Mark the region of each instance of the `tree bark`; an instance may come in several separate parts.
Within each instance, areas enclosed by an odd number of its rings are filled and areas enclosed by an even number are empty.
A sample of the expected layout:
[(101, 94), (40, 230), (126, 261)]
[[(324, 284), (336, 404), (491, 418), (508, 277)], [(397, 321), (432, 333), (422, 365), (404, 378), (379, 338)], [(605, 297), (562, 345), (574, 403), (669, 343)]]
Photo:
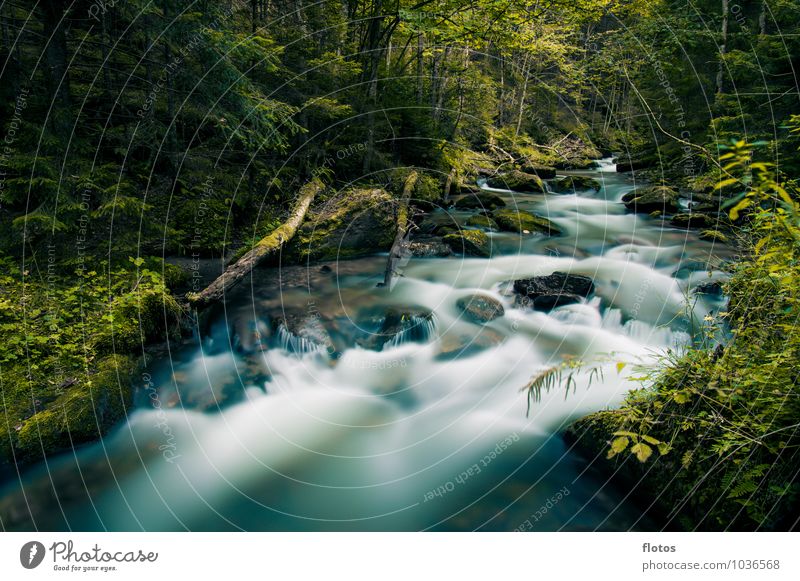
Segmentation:
[(412, 171), (406, 179), (398, 211), (398, 227), (396, 235), (390, 250), (385, 272), (384, 281), (379, 286), (390, 287), (395, 270), (396, 265), (402, 256), (402, 250), (406, 242), (407, 235), (410, 231), (409, 226), (411, 222), (409, 215), (409, 200), (413, 189), (419, 176), (416, 171)]
[(45, 49), (45, 55), (48, 71), (46, 75), (49, 94), (53, 107), (52, 123), (57, 133), (61, 135), (67, 135), (72, 129), (70, 121), (71, 114), (70, 81), (68, 70), (68, 63), (66, 29), (66, 7), (63, 0), (54, 0), (42, 4), (44, 31), (45, 36), (51, 35)]
[(726, 54), (727, 46), (728, 21), (729, 9), (729, 0), (722, 0), (722, 14), (721, 37), (721, 43), (719, 51), (719, 66), (716, 81), (716, 85), (717, 93), (722, 94), (724, 91), (724, 70), (725, 66), (724, 62), (724, 58)]
[(269, 255), (279, 250), (294, 237), (317, 193), (325, 187), (319, 179), (314, 179), (301, 187), (298, 199), (289, 217), (282, 225), (258, 242), (254, 248), (249, 251), (236, 262), (230, 266), (215, 280), (207, 287), (199, 293), (188, 293), (187, 298), (191, 307), (200, 310), (220, 300), (248, 274)]

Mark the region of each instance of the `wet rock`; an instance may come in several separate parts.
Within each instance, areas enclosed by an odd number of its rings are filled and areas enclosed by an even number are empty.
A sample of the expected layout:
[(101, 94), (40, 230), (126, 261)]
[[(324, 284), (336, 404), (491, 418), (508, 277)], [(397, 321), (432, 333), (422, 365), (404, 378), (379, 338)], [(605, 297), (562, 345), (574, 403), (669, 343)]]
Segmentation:
[(276, 346), (292, 353), (300, 354), (318, 351), (331, 353), (335, 351), (331, 337), (319, 317), (315, 314), (301, 313), (284, 313), (273, 318), (273, 326)]
[(545, 218), (524, 211), (508, 210), (498, 210), (491, 215), (500, 229), (504, 231), (515, 232), (521, 233), (527, 230), (529, 232), (537, 232), (549, 235), (556, 235), (561, 234), (561, 230), (553, 223)]
[(692, 212), (688, 213), (681, 213), (674, 215), (670, 221), (670, 225), (681, 228), (708, 228), (713, 226), (718, 221), (705, 214)]
[(528, 162), (529, 163), (523, 163), (520, 168), (522, 172), (535, 175), (544, 180), (556, 178), (556, 168)]
[(451, 248), (453, 252), (470, 256), (489, 257), (491, 253), (491, 248), (489, 238), (483, 231), (477, 230), (459, 230), (461, 231), (444, 236), (443, 241)]
[(495, 193), (481, 191), (477, 193), (467, 195), (459, 199), (455, 203), (455, 208), (460, 209), (471, 209), (484, 208), (492, 210), (498, 208), (505, 207), (506, 204), (504, 200)]
[(500, 333), (488, 327), (481, 327), (478, 333), (468, 334), (462, 334), (450, 332), (441, 337), (440, 342), (440, 348), (435, 358), (438, 360), (451, 360), (474, 355), (491, 348), (498, 346), (504, 341), (505, 337)]
[(546, 190), (543, 179), (536, 175), (515, 170), (488, 178), (486, 184), (490, 187), (501, 189), (505, 189), (520, 192), (544, 193)]
[(569, 193), (577, 191), (586, 191), (590, 190), (599, 191), (601, 188), (601, 183), (596, 179), (585, 176), (568, 176), (568, 177), (555, 181), (554, 187), (555, 191), (562, 193)]
[(435, 332), (435, 326), (433, 314), (429, 310), (419, 307), (386, 308), (376, 307), (359, 314), (358, 321), (358, 327), (362, 329), (362, 335), (356, 339), (356, 343), (363, 348), (380, 352), (386, 346), (398, 345), (412, 342), (423, 343), (429, 341)]
[(397, 228), (396, 205), (394, 198), (385, 189), (351, 189), (341, 192), (310, 212), (294, 239), (290, 242), (284, 254), (285, 260), (292, 262), (318, 261), (344, 259), (368, 255), (387, 250), (391, 247)]
[(457, 232), (460, 230), (458, 224), (451, 221), (435, 225), (431, 230), (430, 228), (430, 234), (439, 237)]
[(722, 284), (718, 281), (711, 281), (698, 284), (694, 289), (695, 294), (702, 294), (720, 297), (723, 295), (723, 289)]
[(474, 294), (458, 299), (456, 306), (464, 313), (467, 318), (474, 322), (481, 324), (489, 322), (504, 315), (505, 311), (503, 306), (496, 298), (483, 294)]
[(232, 343), (235, 350), (244, 354), (251, 354), (257, 352), (266, 350), (272, 333), (267, 321), (261, 318), (255, 318), (252, 316), (243, 316), (238, 318), (233, 322), (232, 334)]
[(533, 277), (514, 281), (513, 288), (518, 297), (517, 303), (521, 306), (531, 306), (538, 310), (548, 311), (558, 306), (576, 303), (594, 293), (594, 284), (591, 278), (585, 276), (556, 272), (550, 275)]
[(679, 195), (677, 191), (667, 186), (645, 186), (647, 187), (638, 188), (626, 194), (622, 197), (622, 201), (628, 209), (637, 213), (644, 213), (649, 214), (656, 211), (664, 213), (673, 213), (678, 211), (679, 207), (678, 203)]
[(564, 170), (586, 170), (595, 168), (595, 163), (592, 159), (585, 157), (573, 157), (556, 163), (556, 168)]
[(496, 222), (490, 217), (483, 214), (472, 215), (466, 222), (466, 225), (471, 226), (483, 228), (493, 230), (497, 230), (498, 226)]
[(728, 243), (729, 241), (728, 237), (720, 231), (716, 230), (709, 229), (703, 231), (698, 235), (701, 240), (724, 243)]
[(414, 241), (409, 244), (409, 250), (414, 257), (424, 258), (443, 257), (452, 255), (452, 249), (439, 238), (428, 238), (426, 239), (419, 239)]

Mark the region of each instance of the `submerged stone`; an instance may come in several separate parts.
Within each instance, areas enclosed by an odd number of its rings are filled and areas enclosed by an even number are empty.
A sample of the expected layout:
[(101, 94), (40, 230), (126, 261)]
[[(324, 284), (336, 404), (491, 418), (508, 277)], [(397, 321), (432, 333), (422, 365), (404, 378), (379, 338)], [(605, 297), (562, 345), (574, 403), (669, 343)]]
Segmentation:
[(472, 294), (457, 300), (457, 306), (469, 320), (481, 324), (489, 322), (504, 315), (505, 311), (503, 305), (496, 298), (483, 294)]

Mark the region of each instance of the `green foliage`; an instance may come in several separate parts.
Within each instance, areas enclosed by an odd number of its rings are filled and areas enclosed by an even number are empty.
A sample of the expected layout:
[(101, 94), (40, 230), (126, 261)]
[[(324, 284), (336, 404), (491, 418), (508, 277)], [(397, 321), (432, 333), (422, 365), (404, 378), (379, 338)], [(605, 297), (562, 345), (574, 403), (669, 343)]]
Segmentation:
[[(74, 278), (54, 269), (43, 272), (22, 272), (13, 259), (4, 256), (0, 261), (0, 386), (2, 393), (0, 460), (22, 461), (96, 438), (123, 416), (130, 401), (130, 376), (135, 367), (135, 355), (147, 343), (165, 340), (178, 334), (181, 310), (167, 289), (157, 262), (131, 258), (127, 266), (111, 268), (105, 263), (87, 258), (87, 263), (99, 265), (99, 271), (75, 271)], [(172, 269), (165, 269), (171, 278), (175, 277)]]
[(739, 140), (725, 147), (721, 160), (728, 177), (717, 184), (719, 190), (735, 185), (728, 203), (731, 220), (741, 220), (747, 259), (732, 265), (732, 275), (724, 290), (730, 301), (726, 312), (720, 314), (733, 336), (727, 345), (710, 349), (692, 349), (680, 356), (674, 354), (645, 378), (649, 386), (631, 393), (622, 408), (587, 421), (601, 421), (603, 431), (612, 435), (608, 455), (610, 459), (627, 450), (643, 462), (652, 457), (652, 444), (668, 457), (658, 461), (651, 474), (650, 493), (661, 494), (659, 478), (670, 477), (668, 499), (688, 527), (746, 529), (787, 527), (783, 519), (797, 509), (800, 492), (796, 469), (800, 453), (800, 438), (797, 421), (800, 416), (800, 387), (798, 380), (800, 348), (800, 210), (795, 183), (782, 178), (771, 164), (751, 161), (758, 145)]

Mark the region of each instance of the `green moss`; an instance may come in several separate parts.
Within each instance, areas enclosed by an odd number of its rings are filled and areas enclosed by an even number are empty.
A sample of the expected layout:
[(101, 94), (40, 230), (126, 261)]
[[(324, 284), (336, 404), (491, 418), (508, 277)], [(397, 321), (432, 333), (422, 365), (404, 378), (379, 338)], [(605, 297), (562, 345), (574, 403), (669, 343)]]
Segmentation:
[(723, 243), (728, 243), (729, 241), (728, 237), (724, 234), (716, 230), (704, 230), (699, 234), (699, 238), (703, 240), (720, 242)]
[(496, 222), (491, 218), (485, 215), (481, 214), (476, 215), (472, 216), (466, 221), (467, 226), (472, 226), (489, 229), (496, 230), (498, 227)]
[(460, 230), (459, 232), (446, 235), (443, 240), (454, 252), (472, 256), (487, 257), (491, 255), (489, 237), (482, 231), (478, 230)]
[[(159, 272), (146, 268), (145, 259), (134, 260), (123, 268), (110, 269), (99, 261), (95, 261), (103, 271), (75, 273), (70, 284), (40, 285), (34, 280), (22, 286), (17, 266), (9, 259), (0, 259), (3, 268), (0, 275), (0, 361), (0, 407), (0, 462), (26, 462), (47, 454), (96, 439), (124, 416), (125, 407), (130, 401), (130, 376), (143, 345), (152, 341), (160, 341), (172, 333), (179, 334), (180, 307), (167, 291)], [(28, 308), (27, 317), (18, 306), (24, 295)]]
[(601, 188), (601, 184), (598, 180), (584, 176), (568, 176), (568, 177), (558, 180), (555, 185), (556, 191), (563, 192), (569, 192), (587, 190), (599, 191)]
[(508, 209), (503, 209), (494, 211), (492, 216), (501, 230), (521, 233), (527, 230), (529, 232), (537, 232), (549, 235), (558, 235), (562, 233), (559, 227), (547, 219), (527, 212)]
[(125, 418), (130, 407), (132, 394), (131, 377), (136, 367), (133, 358), (117, 355), (112, 355), (98, 363), (95, 369), (73, 385), (43, 410), (23, 421), (15, 427), (16, 437), (12, 444), (17, 462), (29, 461), (97, 439), (106, 433), (110, 427)]
[(491, 187), (522, 192), (543, 193), (546, 189), (543, 181), (539, 176), (515, 170), (492, 177), (487, 180), (487, 185)]
[(397, 229), (397, 218), (398, 202), (384, 189), (368, 189), (358, 188), (340, 192), (320, 205), (311, 212), (287, 249), (285, 258), (290, 262), (322, 261), (354, 258), (388, 250), (391, 246)]

